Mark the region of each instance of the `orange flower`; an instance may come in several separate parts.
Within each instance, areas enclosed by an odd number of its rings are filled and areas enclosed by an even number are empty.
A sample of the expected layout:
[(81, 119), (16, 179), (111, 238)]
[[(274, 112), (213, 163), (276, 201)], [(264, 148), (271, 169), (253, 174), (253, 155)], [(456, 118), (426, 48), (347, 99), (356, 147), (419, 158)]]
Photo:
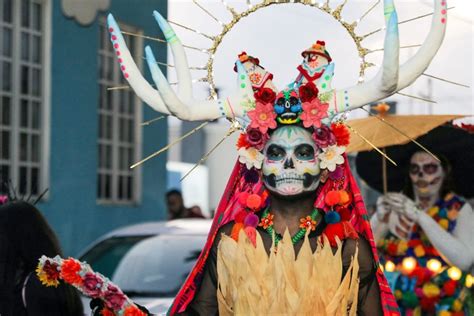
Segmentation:
[(304, 219), (304, 217), (300, 219), (300, 225), (299, 227), (303, 229), (311, 229), (311, 231), (314, 231), (316, 227), (316, 221), (311, 218), (311, 216), (306, 216)]
[(142, 311), (136, 307), (134, 306), (129, 306), (125, 309), (124, 314), (124, 316), (146, 316), (146, 314)]
[(269, 228), (268, 227), (273, 225), (273, 219), (274, 215), (269, 213), (263, 218), (261, 220), (258, 226), (260, 226), (264, 228), (265, 229)]
[(106, 307), (105, 307), (100, 311), (100, 315), (103, 316), (115, 316), (115, 315), (111, 310)]
[(246, 148), (250, 147), (250, 144), (248, 143), (246, 135), (243, 133), (242, 132), (239, 136), (238, 140), (236, 145), (238, 149), (242, 148)]
[(61, 269), (61, 278), (65, 281), (70, 284), (82, 284), (83, 281), (81, 277), (78, 273), (81, 269), (81, 265), (75, 260), (71, 258), (64, 260)]

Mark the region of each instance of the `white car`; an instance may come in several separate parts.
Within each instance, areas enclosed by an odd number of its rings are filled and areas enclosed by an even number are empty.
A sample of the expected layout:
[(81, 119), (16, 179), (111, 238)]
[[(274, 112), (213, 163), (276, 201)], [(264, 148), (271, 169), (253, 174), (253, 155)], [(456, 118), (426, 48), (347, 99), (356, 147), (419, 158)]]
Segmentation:
[[(146, 307), (152, 314), (165, 315), (176, 295), (195, 263), (206, 241), (212, 221), (205, 219), (181, 219), (164, 222), (150, 222), (123, 227), (115, 230), (101, 237), (83, 252), (78, 258), (82, 261), (87, 261), (95, 271), (102, 273), (115, 283), (135, 302)], [(83, 303), (86, 315), (90, 315), (89, 298), (83, 296)]]

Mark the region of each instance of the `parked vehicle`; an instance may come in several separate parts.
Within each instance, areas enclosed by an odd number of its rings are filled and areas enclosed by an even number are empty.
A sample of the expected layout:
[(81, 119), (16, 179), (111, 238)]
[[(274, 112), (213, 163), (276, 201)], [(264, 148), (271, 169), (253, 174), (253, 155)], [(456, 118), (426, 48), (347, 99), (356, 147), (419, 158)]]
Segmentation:
[[(78, 258), (82, 261), (87, 261), (95, 271), (102, 273), (119, 286), (133, 301), (146, 307), (153, 314), (165, 314), (174, 298), (196, 261), (205, 243), (211, 224), (211, 220), (201, 219), (181, 219), (165, 222), (150, 222), (128, 226), (113, 231), (100, 238), (84, 251)], [(89, 299), (84, 296), (83, 301), (85, 307), (89, 306)]]

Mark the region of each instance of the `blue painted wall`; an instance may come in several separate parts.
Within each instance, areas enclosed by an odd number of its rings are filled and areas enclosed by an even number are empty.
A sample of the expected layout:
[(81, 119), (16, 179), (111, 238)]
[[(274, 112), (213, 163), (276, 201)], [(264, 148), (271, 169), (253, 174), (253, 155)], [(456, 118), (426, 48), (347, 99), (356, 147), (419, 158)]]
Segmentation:
[[(164, 195), (166, 190), (166, 154), (154, 159), (142, 165), (142, 196), (138, 206), (112, 206), (98, 205), (96, 201), (98, 117), (97, 113), (99, 89), (97, 81), (98, 66), (97, 59), (99, 36), (99, 27), (97, 19), (92, 25), (85, 27), (64, 16), (61, 9), (60, 1), (52, 1), (51, 94), (51, 130), (49, 199), (38, 205), (59, 236), (63, 249), (67, 255), (74, 255), (96, 238), (116, 227), (141, 221), (165, 219)], [(109, 10), (119, 21), (142, 29), (146, 35), (162, 37), (152, 15), (154, 8), (166, 16), (167, 10), (167, 1), (147, 0), (134, 1), (126, 0), (112, 0)], [(143, 129), (142, 157), (166, 145), (167, 140), (167, 120), (162, 120)], [(151, 43), (158, 60), (166, 60), (166, 45)], [(143, 108), (145, 120), (154, 118), (157, 114), (144, 104)]]

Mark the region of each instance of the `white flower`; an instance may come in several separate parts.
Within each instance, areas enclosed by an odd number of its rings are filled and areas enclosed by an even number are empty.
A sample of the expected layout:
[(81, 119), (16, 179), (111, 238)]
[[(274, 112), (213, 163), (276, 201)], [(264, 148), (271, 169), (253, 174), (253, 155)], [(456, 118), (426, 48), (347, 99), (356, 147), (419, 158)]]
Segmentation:
[(345, 147), (341, 146), (332, 145), (325, 148), (323, 148), (323, 153), (319, 155), (320, 163), (320, 168), (323, 169), (327, 169), (332, 172), (336, 169), (336, 165), (339, 165), (344, 163), (344, 159), (342, 155), (345, 151)]
[(246, 165), (247, 169), (251, 169), (253, 167), (260, 169), (261, 168), (264, 157), (264, 155), (259, 151), (255, 148), (253, 147), (245, 148), (243, 147), (238, 150), (239, 158), (239, 162)]

